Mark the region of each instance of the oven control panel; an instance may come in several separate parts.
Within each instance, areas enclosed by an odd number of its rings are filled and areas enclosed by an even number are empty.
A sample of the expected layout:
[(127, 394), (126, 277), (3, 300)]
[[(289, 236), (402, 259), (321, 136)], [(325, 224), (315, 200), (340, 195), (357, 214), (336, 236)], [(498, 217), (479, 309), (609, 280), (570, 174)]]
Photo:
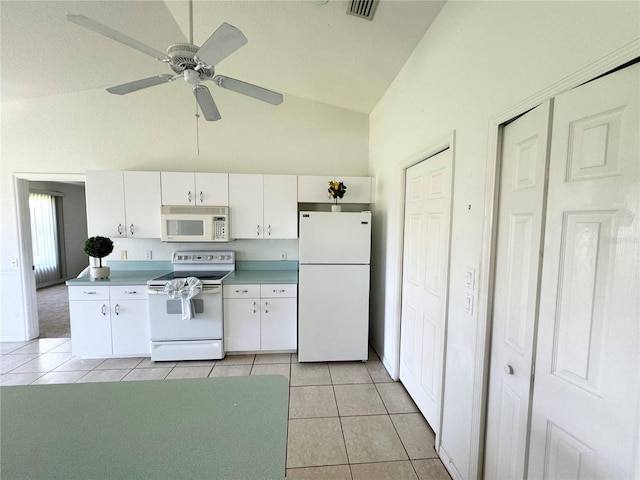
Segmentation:
[(235, 264), (235, 252), (231, 251), (184, 251), (182, 252), (173, 252), (172, 264)]

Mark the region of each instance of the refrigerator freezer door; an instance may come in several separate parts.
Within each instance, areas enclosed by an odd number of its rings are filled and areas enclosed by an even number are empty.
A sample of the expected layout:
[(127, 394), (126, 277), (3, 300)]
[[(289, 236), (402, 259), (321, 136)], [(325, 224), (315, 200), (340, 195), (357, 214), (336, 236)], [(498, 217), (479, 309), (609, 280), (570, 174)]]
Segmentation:
[(368, 354), (369, 302), (369, 265), (300, 265), (299, 290), (299, 321), (298, 358), (300, 362), (341, 361), (367, 360)]
[(300, 264), (370, 264), (371, 212), (300, 212), (299, 259)]

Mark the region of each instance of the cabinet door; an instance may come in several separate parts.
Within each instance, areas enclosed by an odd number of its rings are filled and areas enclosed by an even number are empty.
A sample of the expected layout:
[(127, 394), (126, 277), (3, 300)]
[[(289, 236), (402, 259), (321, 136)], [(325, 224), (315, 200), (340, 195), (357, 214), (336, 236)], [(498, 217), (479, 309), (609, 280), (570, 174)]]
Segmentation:
[(196, 196), (195, 191), (194, 172), (161, 172), (161, 199), (162, 205), (195, 205)]
[(229, 174), (229, 198), (231, 233), (231, 237), (235, 239), (254, 239), (263, 237), (263, 175), (245, 174)]
[(260, 302), (258, 298), (253, 299), (224, 299), (224, 347), (227, 352), (240, 351), (255, 351), (260, 350)]
[(126, 225), (124, 201), (123, 171), (88, 171), (86, 177), (86, 192), (87, 226), (89, 236), (99, 235), (114, 238), (126, 236)]
[(265, 351), (274, 350), (295, 350), (297, 347), (297, 303), (296, 298), (269, 298), (261, 300), (261, 350)]
[(134, 238), (161, 238), (161, 197), (160, 172), (146, 172), (124, 171), (124, 192), (126, 219), (126, 236)]
[(367, 204), (374, 203), (373, 192), (373, 177), (329, 176), (298, 176), (298, 202), (305, 203), (333, 203), (335, 202), (328, 192), (329, 181), (342, 181), (347, 188), (343, 199), (339, 199), (338, 203)]
[(143, 300), (112, 300), (111, 305), (111, 333), (113, 349), (113, 355), (150, 355), (150, 339), (147, 301)]
[(264, 195), (263, 208), (264, 223), (263, 238), (286, 239), (297, 238), (297, 177), (293, 175), (264, 175), (263, 180)]
[(70, 322), (72, 345), (72, 350), (74, 355), (93, 357), (110, 356), (112, 353), (110, 307), (108, 300), (94, 300), (90, 301), (69, 301)]
[(229, 206), (228, 189), (228, 174), (214, 173), (195, 173), (195, 204), (205, 206)]

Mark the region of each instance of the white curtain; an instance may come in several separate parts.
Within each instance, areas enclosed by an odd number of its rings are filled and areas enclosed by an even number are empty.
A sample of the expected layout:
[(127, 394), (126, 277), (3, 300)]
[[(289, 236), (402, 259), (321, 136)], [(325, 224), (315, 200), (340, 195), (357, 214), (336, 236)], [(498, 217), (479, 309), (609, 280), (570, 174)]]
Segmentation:
[(60, 267), (56, 207), (56, 198), (52, 195), (44, 193), (30, 193), (29, 201), (31, 221), (32, 244), (35, 270), (36, 284), (38, 286), (61, 279)]

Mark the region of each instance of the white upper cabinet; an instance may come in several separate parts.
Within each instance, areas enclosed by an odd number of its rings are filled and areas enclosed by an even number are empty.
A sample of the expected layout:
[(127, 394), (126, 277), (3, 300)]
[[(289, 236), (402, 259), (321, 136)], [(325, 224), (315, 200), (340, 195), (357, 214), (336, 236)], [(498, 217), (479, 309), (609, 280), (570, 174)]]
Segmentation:
[(235, 239), (253, 239), (262, 238), (263, 216), (263, 175), (253, 174), (229, 174), (229, 210), (231, 229), (231, 237)]
[(375, 190), (374, 177), (329, 176), (298, 176), (298, 202), (303, 203), (333, 203), (335, 202), (328, 192), (329, 184), (330, 181), (342, 181), (346, 187), (346, 192), (343, 198), (338, 200), (338, 204), (350, 203), (353, 204), (367, 204), (374, 203), (374, 194)]
[(297, 185), (296, 176), (290, 175), (229, 174), (229, 198), (231, 233), (231, 237), (237, 239), (256, 239), (267, 238), (276, 239), (297, 238)]
[(161, 205), (160, 176), (159, 172), (148, 172), (126, 171), (123, 174), (126, 229), (126, 236), (132, 238), (161, 238)]
[(263, 208), (264, 225), (263, 238), (282, 239), (288, 239), (297, 238), (297, 177), (293, 175), (264, 175), (263, 180), (263, 195), (264, 199)]
[(89, 236), (99, 235), (114, 238), (122, 237), (143, 238), (159, 238), (161, 229), (160, 216), (160, 172), (88, 171), (86, 178), (87, 223)]
[(184, 205), (207, 206), (228, 206), (228, 174), (224, 173), (204, 173), (182, 172), (161, 172), (162, 198), (162, 205)]

